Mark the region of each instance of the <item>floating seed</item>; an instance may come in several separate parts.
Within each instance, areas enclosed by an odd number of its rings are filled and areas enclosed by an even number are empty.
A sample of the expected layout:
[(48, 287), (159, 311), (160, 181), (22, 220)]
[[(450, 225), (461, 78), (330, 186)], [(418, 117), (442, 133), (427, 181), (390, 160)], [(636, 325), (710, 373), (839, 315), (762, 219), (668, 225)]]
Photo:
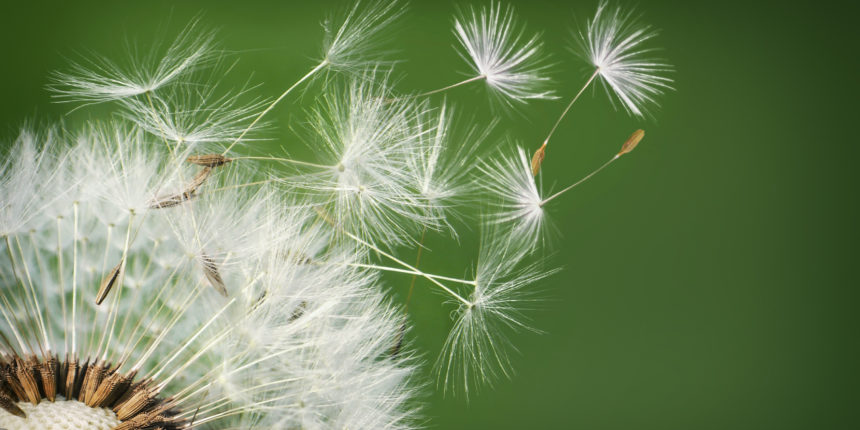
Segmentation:
[(102, 303), (118, 280), (121, 267), (124, 264), (122, 259), (108, 274), (103, 280), (98, 291), (95, 303), (98, 305)]

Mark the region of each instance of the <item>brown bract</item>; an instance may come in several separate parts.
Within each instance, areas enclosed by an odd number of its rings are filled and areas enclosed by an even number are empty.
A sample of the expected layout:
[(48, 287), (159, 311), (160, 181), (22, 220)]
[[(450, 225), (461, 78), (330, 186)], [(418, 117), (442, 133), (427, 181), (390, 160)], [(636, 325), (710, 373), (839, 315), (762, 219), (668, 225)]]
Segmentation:
[(15, 355), (10, 358), (0, 358), (0, 408), (20, 418), (26, 418), (26, 414), (16, 403), (24, 401), (37, 405), (43, 401), (54, 401), (59, 394), (69, 400), (77, 400), (93, 408), (107, 408), (113, 410), (121, 423), (114, 430), (160, 429), (173, 430), (187, 427), (187, 421), (178, 417), (180, 411), (174, 408), (170, 399), (162, 399), (150, 379), (134, 383), (136, 372), (121, 373), (110, 363), (86, 360), (82, 363), (75, 357), (60, 361), (54, 354), (40, 360), (34, 354), (23, 358)]

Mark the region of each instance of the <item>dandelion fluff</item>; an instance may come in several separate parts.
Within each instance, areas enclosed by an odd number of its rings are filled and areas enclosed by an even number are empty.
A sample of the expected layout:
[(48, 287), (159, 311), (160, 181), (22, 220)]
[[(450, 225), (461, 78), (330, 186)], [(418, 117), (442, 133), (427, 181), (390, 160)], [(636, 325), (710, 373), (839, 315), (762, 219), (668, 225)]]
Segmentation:
[(647, 115), (647, 105), (657, 105), (656, 98), (671, 88), (672, 79), (663, 75), (673, 70), (671, 66), (651, 56), (656, 49), (645, 47), (646, 43), (657, 35), (657, 31), (650, 26), (640, 23), (633, 10), (609, 7), (607, 1), (601, 1), (592, 19), (587, 22), (584, 30), (577, 34), (580, 54), (593, 65), (605, 86), (608, 93), (614, 94), (628, 113), (637, 116)]
[(464, 51), (461, 55), (471, 66), (478, 76), (486, 80), (488, 86), (506, 103), (516, 102), (522, 103), (532, 99), (543, 99), (554, 98), (552, 91), (544, 88), (550, 79), (545, 75), (547, 66), (538, 34), (526, 39), (524, 29), (515, 22), (514, 9), (509, 6), (503, 8), (501, 3), (494, 2), (479, 11), (472, 8), (462, 13), (455, 19), (454, 32)]
[(118, 63), (106, 57), (96, 56), (72, 63), (69, 71), (54, 73), (50, 87), (58, 101), (70, 102), (100, 103), (133, 97), (156, 91), (177, 81), (192, 72), (210, 64), (217, 56), (213, 45), (214, 32), (201, 31), (197, 21), (192, 21), (167, 49), (158, 62), (151, 62), (150, 58), (130, 57), (127, 64)]
[[(123, 127), (91, 126), (77, 136), (25, 132), (12, 149), (20, 164), (35, 169), (31, 172), (7, 163), (0, 172), (2, 220), (29, 214), (22, 223), (5, 223), (0, 252), (6, 262), (0, 266), (0, 327), (4, 336), (0, 349), (3, 381), (19, 389), (0, 392), (0, 426), (7, 428), (53, 428), (36, 409), (57, 408), (70, 420), (83, 409), (86, 420), (114, 420), (90, 428), (186, 427), (215, 428), (318, 427), (333, 422), (352, 428), (410, 428), (411, 368), (409, 356), (395, 362), (384, 356), (402, 322), (376, 287), (376, 274), (345, 265), (320, 264), (363, 254), (331, 243), (326, 232), (313, 224), (313, 212), (294, 208), (267, 189), (242, 195), (214, 190), (249, 177), (241, 167), (221, 167), (196, 188), (193, 197), (165, 209), (145, 204), (160, 193), (182, 188), (196, 168), (151, 137)], [(27, 191), (52, 204), (52, 210), (30, 211), (32, 203), (12, 190), (32, 177), (56, 178), (58, 170), (73, 181), (34, 181)], [(227, 289), (227, 298), (213, 289), (200, 263), (204, 249)], [(101, 305), (94, 304), (96, 290), (114, 266), (116, 281)]]

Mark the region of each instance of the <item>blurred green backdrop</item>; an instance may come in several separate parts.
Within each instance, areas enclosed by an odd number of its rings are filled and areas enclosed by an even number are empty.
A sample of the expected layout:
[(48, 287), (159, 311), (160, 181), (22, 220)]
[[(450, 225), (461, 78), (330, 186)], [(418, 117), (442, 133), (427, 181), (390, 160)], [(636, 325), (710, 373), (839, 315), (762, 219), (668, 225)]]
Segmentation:
[[(544, 166), (544, 184), (559, 187), (575, 180), (606, 159), (636, 127), (648, 132), (638, 150), (556, 204), (550, 211), (559, 233), (548, 259), (566, 270), (542, 284), (544, 300), (532, 323), (546, 334), (516, 333), (515, 377), (486, 389), (467, 404), (463, 399), (430, 394), (425, 411), (430, 428), (717, 429), (853, 428), (859, 420), (858, 396), (857, 251), (857, 139), (847, 129), (857, 123), (856, 11), (819, 2), (692, 2), (648, 1), (637, 6), (646, 21), (663, 30), (657, 42), (675, 67), (676, 91), (664, 97), (655, 121), (636, 121), (613, 109), (601, 92), (589, 92), (559, 129)], [(8, 2), (3, 5), (0, 116), (5, 144), (26, 120), (65, 120), (70, 126), (100, 114), (99, 107), (64, 116), (71, 106), (53, 104), (44, 88), (49, 73), (89, 50), (121, 59), (125, 38), (144, 48), (156, 40), (168, 40), (192, 18), (200, 15), (204, 25), (218, 29), (219, 41), (239, 62), (230, 79), (262, 83), (255, 94), (275, 96), (313, 66), (321, 42), (320, 20), (343, 2), (254, 1)], [(456, 5), (481, 2), (442, 0), (412, 3), (391, 45), (399, 50), (402, 90), (431, 89), (457, 81), (468, 69), (452, 48), (451, 17)], [(563, 2), (514, 1), (530, 30), (541, 30), (554, 59), (558, 93), (569, 98), (589, 74), (586, 66), (568, 52), (575, 14), (581, 19), (593, 13), (597, 0)], [(414, 341), (432, 362), (451, 323), (439, 297), (419, 282), (412, 307), (415, 317)], [(514, 115), (504, 115), (497, 143), (505, 133), (536, 149), (565, 102), (536, 102)], [(468, 267), (475, 253), (468, 233), (460, 250), (445, 248), (445, 238), (431, 238), (422, 267), (454, 275)], [(271, 145), (303, 152), (286, 126), (314, 101), (312, 91), (281, 104), (270, 118), (282, 126)], [(481, 85), (450, 92), (463, 120), (485, 123), (493, 114)], [(409, 278), (388, 278), (389, 289), (402, 300)]]

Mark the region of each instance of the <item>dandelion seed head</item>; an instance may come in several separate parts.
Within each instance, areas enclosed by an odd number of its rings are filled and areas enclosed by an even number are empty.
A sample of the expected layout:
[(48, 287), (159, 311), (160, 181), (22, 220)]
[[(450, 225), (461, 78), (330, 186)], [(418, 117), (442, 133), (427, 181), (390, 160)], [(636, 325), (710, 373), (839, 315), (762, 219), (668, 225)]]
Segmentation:
[[(0, 253), (16, 263), (0, 265), (0, 285), (8, 302), (0, 303), (0, 327), (10, 340), (0, 347), (5, 357), (66, 357), (104, 361), (105, 375), (151, 378), (150, 391), (136, 390), (136, 394), (171, 399), (171, 412), (164, 423), (134, 412), (116, 399), (105, 403), (123, 423), (136, 418), (167, 428), (179, 428), (193, 417), (200, 428), (228, 428), (247, 424), (293, 426), (338, 422), (356, 428), (411, 428), (412, 361), (388, 359), (384, 345), (398, 333), (400, 321), (377, 287), (376, 274), (343, 264), (329, 265), (329, 259), (351, 262), (365, 254), (345, 244), (331, 245), (330, 233), (311, 222), (314, 212), (279, 199), (271, 189), (242, 193), (200, 185), (198, 196), (166, 209), (146, 205), (148, 199), (182, 187), (191, 172), (202, 167), (185, 162), (188, 153), (174, 153), (153, 137), (128, 127), (92, 126), (76, 134), (47, 137), (45, 133), (25, 133), (11, 151), (33, 172), (6, 163), (0, 171), (0, 182), (5, 188), (33, 177), (49, 177), (62, 159), (70, 181), (38, 182), (39, 199), (56, 203), (52, 211), (22, 210), (32, 214), (24, 226), (10, 225), (0, 243)], [(200, 252), (210, 252), (227, 288), (227, 298), (212, 289), (201, 274)], [(251, 172), (233, 164), (207, 179), (215, 186), (221, 181), (247, 181)], [(94, 303), (95, 291), (111, 268), (118, 267), (116, 283), (100, 306)], [(5, 192), (0, 199), (4, 214), (23, 212), (13, 203)], [(68, 193), (76, 198), (63, 209), (57, 202)], [(19, 419), (0, 409), (0, 423)], [(101, 404), (81, 398), (87, 409)], [(93, 373), (100, 368), (90, 361)]]

